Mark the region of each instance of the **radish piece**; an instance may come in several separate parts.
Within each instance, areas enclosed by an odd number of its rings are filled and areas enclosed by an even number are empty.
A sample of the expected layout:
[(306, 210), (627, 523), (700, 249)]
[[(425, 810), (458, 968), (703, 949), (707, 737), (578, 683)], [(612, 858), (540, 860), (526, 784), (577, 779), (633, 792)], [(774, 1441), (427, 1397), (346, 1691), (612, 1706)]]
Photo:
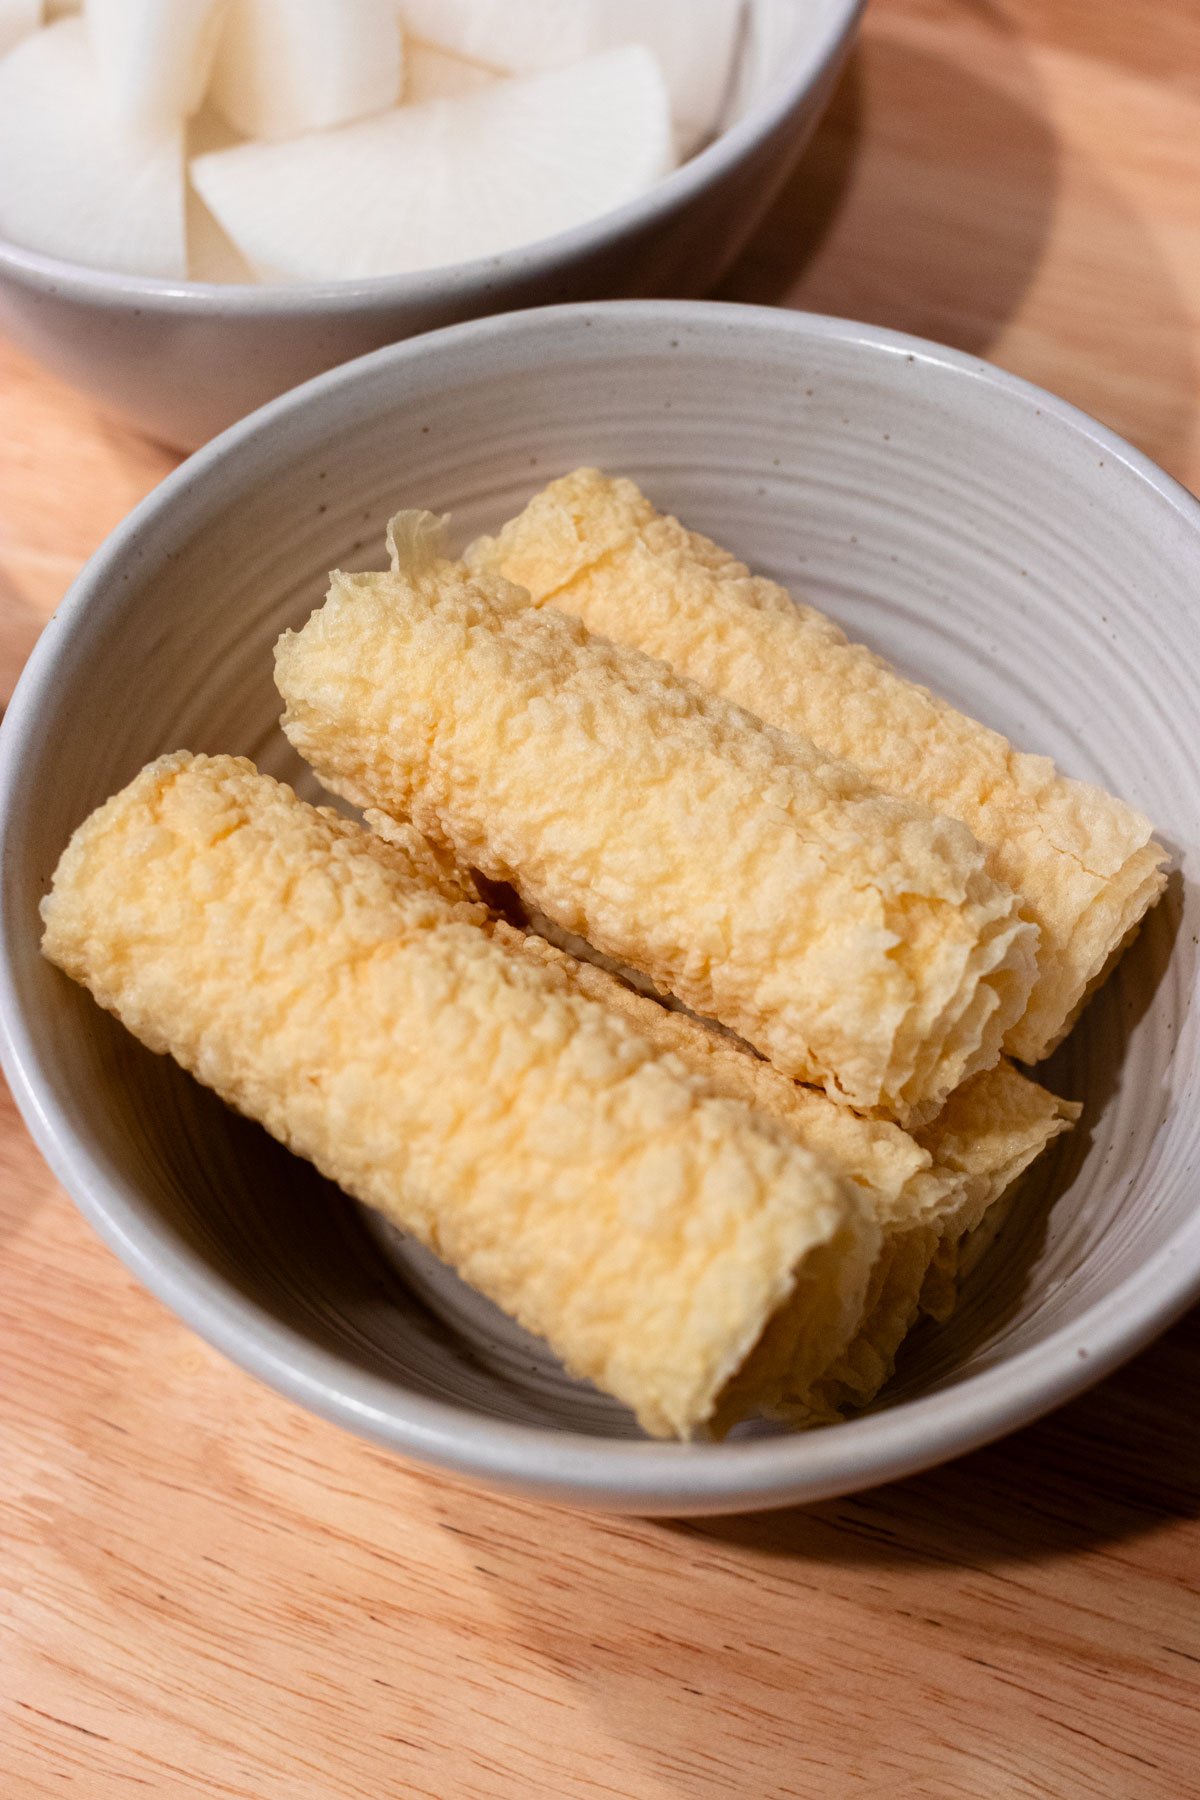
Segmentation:
[(646, 43), (659, 58), (669, 89), (680, 157), (689, 156), (719, 129), (724, 104), (732, 88), (736, 53), (744, 22), (741, 0), (591, 0), (592, 27), (589, 48), (599, 50), (634, 41)]
[(278, 140), (345, 123), (397, 104), (402, 85), (402, 40), (394, 0), (232, 0), (213, 72), (211, 100), (234, 127), (249, 137)]
[(525, 81), (504, 82), (473, 96), (404, 107), (359, 124), (277, 145), (251, 144), (197, 158), (192, 167), (195, 187), (264, 280), (322, 280), (367, 277), (441, 266), (499, 252), (540, 239), (623, 204), (667, 172), (673, 160), (667, 93), (657, 63), (644, 47), (630, 47)]
[(84, 12), (106, 98), (117, 121), (130, 130), (166, 133), (199, 107), (208, 82), (225, 0), (85, 0)]
[(526, 74), (542, 72), (578, 61), (598, 46), (593, 43), (595, 0), (400, 0), (399, 14), (406, 33), (426, 43), (459, 56), (511, 73)]
[(405, 42), (404, 59), (404, 101), (410, 105), (441, 98), (459, 98), (493, 86), (502, 78), (493, 70), (410, 38)]
[(115, 125), (103, 98), (85, 21), (68, 19), (27, 37), (0, 65), (0, 235), (42, 253), (91, 266), (150, 276), (185, 277), (183, 132), (133, 137)]
[(742, 0), (399, 0), (402, 23), (414, 37), (456, 55), (521, 75), (562, 67), (583, 57), (631, 43), (643, 43), (658, 55), (668, 86), (682, 154), (689, 154), (718, 127), (723, 102), (729, 88), (744, 9)]
[(21, 40), (39, 27), (42, 16), (41, 0), (0, 0), (0, 58), (8, 54)]

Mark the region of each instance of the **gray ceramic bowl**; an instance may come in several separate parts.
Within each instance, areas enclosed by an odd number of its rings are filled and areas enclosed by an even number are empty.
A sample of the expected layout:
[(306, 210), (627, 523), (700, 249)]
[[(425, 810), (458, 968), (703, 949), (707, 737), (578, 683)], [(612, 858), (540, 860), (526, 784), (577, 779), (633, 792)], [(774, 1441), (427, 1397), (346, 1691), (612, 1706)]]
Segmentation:
[[(396, 346), (320, 378), (242, 423), (182, 467), (124, 523), (86, 569), (37, 646), (0, 735), (0, 1034), (16, 1097), (53, 1168), (97, 1228), (150, 1287), (223, 1352), (308, 1407), (409, 1455), (557, 1500), (650, 1512), (709, 1512), (820, 1498), (898, 1476), (979, 1444), (1059, 1403), (1127, 1356), (1181, 1311), (1200, 1286), (1196, 984), (1200, 826), (1200, 613), (1200, 506), (1136, 452), (1063, 403), (966, 356), (872, 328), (783, 312), (687, 303), (634, 302), (508, 314)], [(283, 777), (304, 777), (278, 729), (270, 647), (322, 598), (328, 568), (380, 565), (385, 520), (401, 505), (451, 511), (460, 542), (503, 520), (549, 477), (587, 461), (632, 474), (664, 505), (831, 610), (868, 641), (984, 719), (1147, 810), (1184, 871), (1052, 1065), (1046, 1079), (1087, 1106), (1080, 1127), (1042, 1163), (949, 1327), (919, 1332), (876, 1411), (810, 1435), (751, 1435), (714, 1447), (640, 1440), (628, 1416), (502, 1328), (309, 1171), (132, 1038), (39, 957), (37, 904), (71, 828), (147, 760), (168, 748), (244, 752)]]
[(574, 229), (502, 255), (405, 276), (289, 286), (220, 286), (111, 274), (35, 254), (0, 239), (0, 329), (64, 379), (165, 444), (190, 450), (286, 389), (358, 355), (431, 329), (485, 314), (578, 299), (701, 294), (730, 266), (765, 213), (821, 113), (853, 37), (865, 0), (749, 0), (749, 27), (724, 129), (714, 142), (638, 200)]

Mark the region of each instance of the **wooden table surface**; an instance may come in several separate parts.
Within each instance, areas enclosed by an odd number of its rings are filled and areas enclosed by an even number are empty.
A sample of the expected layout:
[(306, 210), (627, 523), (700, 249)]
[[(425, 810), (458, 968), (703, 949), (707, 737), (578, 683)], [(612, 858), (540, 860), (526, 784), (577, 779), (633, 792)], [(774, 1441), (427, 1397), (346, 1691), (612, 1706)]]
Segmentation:
[[(492, 1497), (408, 1467), (279, 1400), (189, 1335), (95, 1239), (50, 1177), (7, 1101), (0, 1133), (0, 1788), (5, 1800), (75, 1793), (87, 1800), (141, 1793), (208, 1800), (477, 1800), (699, 1800), (717, 1796), (950, 1800), (1183, 1800), (1200, 1792), (1199, 1314), (1122, 1372), (1041, 1424), (925, 1477), (807, 1510), (685, 1524), (592, 1518)], [(949, 341), (1050, 386), (1120, 430), (1183, 481), (1200, 490), (1200, 6), (1186, 0), (877, 0), (817, 144), (721, 294), (860, 317)], [(41, 625), (88, 553), (173, 463), (0, 345), (0, 676), (6, 698)]]

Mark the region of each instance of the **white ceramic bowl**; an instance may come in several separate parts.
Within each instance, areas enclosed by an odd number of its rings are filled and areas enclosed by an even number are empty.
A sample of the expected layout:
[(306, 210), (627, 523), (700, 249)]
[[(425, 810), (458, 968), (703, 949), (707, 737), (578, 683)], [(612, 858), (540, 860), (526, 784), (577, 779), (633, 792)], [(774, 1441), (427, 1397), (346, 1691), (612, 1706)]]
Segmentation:
[(484, 314), (578, 299), (701, 294), (731, 265), (772, 202), (819, 117), (850, 46), (865, 0), (749, 0), (748, 29), (723, 131), (714, 142), (645, 194), (621, 208), (535, 244), (471, 262), (404, 276), (288, 286), (220, 286), (113, 274), (43, 256), (0, 239), (0, 330), (108, 410), (169, 445), (189, 450), (294, 385), (351, 358), (414, 334)]
[[(407, 342), (324, 376), (245, 421), (183, 466), (125, 522), (88, 566), (38, 644), (0, 735), (0, 1025), (4, 1060), (19, 1103), (51, 1164), (89, 1219), (146, 1283), (223, 1352), (312, 1409), (414, 1457), (557, 1500), (650, 1512), (712, 1512), (820, 1498), (898, 1476), (979, 1444), (1061, 1402), (1126, 1357), (1180, 1312), (1200, 1287), (1195, 987), (1200, 914), (1194, 870), (1200, 838), (1200, 613), (1200, 506), (1143, 457), (1064, 403), (968, 357), (873, 328), (783, 312), (689, 303), (634, 302), (509, 314)], [(322, 598), (327, 568), (379, 565), (385, 521), (401, 505), (451, 511), (460, 541), (497, 524), (550, 476), (586, 462), (633, 474), (664, 505), (839, 615), (851, 630), (979, 716), (1147, 810), (1184, 871), (1046, 1074), (1053, 1086), (1087, 1103), (1081, 1126), (1038, 1166), (1018, 1211), (947, 1328), (919, 1332), (876, 1411), (811, 1435), (748, 1435), (715, 1447), (639, 1440), (628, 1416), (463, 1303), (458, 1289), (405, 1262), (352, 1204), (126, 1033), (38, 955), (37, 904), (71, 828), (150, 757), (174, 747), (245, 753), (282, 776), (303, 774), (279, 732), (270, 647)]]

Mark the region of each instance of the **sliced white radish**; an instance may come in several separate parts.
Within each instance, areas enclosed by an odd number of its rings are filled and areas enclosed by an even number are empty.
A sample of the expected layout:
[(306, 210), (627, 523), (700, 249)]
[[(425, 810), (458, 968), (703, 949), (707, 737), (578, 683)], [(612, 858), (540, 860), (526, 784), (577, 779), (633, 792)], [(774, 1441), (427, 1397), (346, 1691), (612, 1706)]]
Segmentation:
[(402, 86), (402, 40), (394, 0), (232, 0), (218, 51), (211, 88), (212, 101), (234, 127), (249, 137), (278, 140), (345, 123), (395, 105)]
[(628, 42), (644, 42), (659, 58), (671, 97), (680, 155), (688, 156), (719, 128), (724, 103), (732, 88), (736, 54), (743, 25), (744, 8), (740, 0), (591, 0), (590, 49), (600, 50)]
[(33, 250), (90, 266), (175, 279), (185, 277), (183, 132), (131, 137), (115, 125), (103, 99), (85, 21), (68, 18), (23, 40), (0, 64), (0, 235)]
[(367, 277), (440, 266), (497, 253), (558, 232), (626, 202), (668, 171), (673, 157), (666, 90), (656, 61), (646, 49), (632, 46), (526, 81), (503, 82), (474, 96), (404, 107), (349, 127), (276, 145), (252, 144), (197, 158), (192, 167), (194, 183), (209, 207), (263, 279), (289, 281)]
[(457, 98), (493, 87), (502, 76), (481, 65), (410, 38), (405, 40), (403, 101), (412, 104), (443, 98)]
[(174, 128), (199, 106), (208, 82), (225, 0), (85, 0), (84, 12), (105, 93), (116, 121), (132, 131), (163, 132)]
[(38, 28), (42, 19), (42, 9), (41, 0), (0, 0), (0, 57), (5, 56), (22, 39)]
[(743, 0), (399, 0), (405, 31), (428, 44), (520, 76), (564, 66), (583, 57), (631, 43), (643, 43), (657, 54), (667, 81), (682, 154), (688, 154), (718, 126), (722, 103), (731, 83), (735, 52), (743, 18)]
[(594, 0), (400, 0), (400, 17), (406, 33), (426, 43), (505, 72), (523, 74), (541, 72), (581, 60), (592, 48)]

